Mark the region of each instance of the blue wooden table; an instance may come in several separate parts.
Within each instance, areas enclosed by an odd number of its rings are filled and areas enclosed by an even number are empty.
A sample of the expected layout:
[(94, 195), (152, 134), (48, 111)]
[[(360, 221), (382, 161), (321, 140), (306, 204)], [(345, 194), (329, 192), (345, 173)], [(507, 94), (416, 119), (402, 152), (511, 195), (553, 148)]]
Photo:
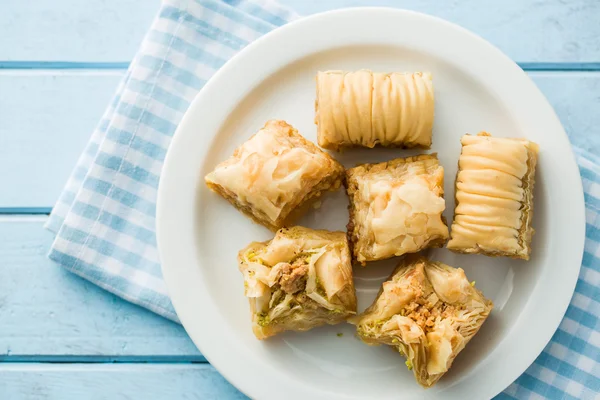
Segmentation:
[[(243, 398), (242, 394), (225, 381), (205, 360), (179, 326), (128, 303), (62, 270), (45, 258), (53, 237), (42, 226), (71, 170), (116, 87), (159, 6), (159, 0), (3, 0), (0, 9), (0, 399), (66, 399)], [(422, 11), (456, 22), (489, 40), (522, 65), (552, 103), (574, 144), (600, 155), (600, 2), (596, 0), (507, 0), (503, 1), (375, 0), (279, 0), (304, 14), (357, 5), (386, 5)]]

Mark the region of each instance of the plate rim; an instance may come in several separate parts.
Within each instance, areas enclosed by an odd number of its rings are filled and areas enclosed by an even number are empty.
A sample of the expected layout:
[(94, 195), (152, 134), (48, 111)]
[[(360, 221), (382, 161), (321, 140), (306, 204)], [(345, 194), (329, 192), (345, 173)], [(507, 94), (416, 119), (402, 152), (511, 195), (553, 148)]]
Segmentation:
[[(168, 231), (172, 225), (170, 210), (173, 198), (168, 190), (175, 185), (172, 177), (178, 175), (173, 171), (184, 172), (177, 165), (177, 153), (185, 131), (189, 131), (188, 127), (191, 113), (197, 110), (206, 97), (218, 87), (221, 83), (245, 57), (259, 49), (275, 42), (285, 35), (316, 23), (322, 23), (330, 19), (356, 18), (358, 14), (373, 13), (375, 19), (377, 13), (393, 14), (397, 18), (417, 19), (448, 28), (478, 42), (486, 48), (488, 53), (504, 63), (503, 68), (517, 68), (529, 83), (528, 91), (540, 99), (540, 105), (550, 109), (544, 112), (553, 118), (553, 122), (562, 132), (562, 140), (568, 142), (568, 137), (553, 108), (534, 83), (518, 66), (496, 47), (463, 27), (437, 17), (415, 11), (386, 7), (353, 7), (324, 12), (301, 18), (291, 22), (268, 33), (248, 45), (223, 65), (213, 76), (196, 96), (185, 113), (173, 137), (165, 158), (158, 189), (156, 220), (156, 234), (162, 272), (174, 307), (184, 328), (196, 346), (210, 363), (230, 382), (248, 396), (264, 398), (269, 394), (273, 394), (273, 390), (261, 390), (247, 380), (242, 380), (224, 360), (205, 345), (201, 345), (199, 336), (189, 331), (187, 327), (193, 324), (191, 320), (197, 318), (186, 304), (186, 296), (176, 290), (178, 286), (174, 268), (168, 266), (173, 264), (173, 241), (168, 239)], [(574, 292), (581, 265), (583, 255), (585, 238), (585, 207), (582, 182), (571, 146), (564, 154), (569, 156), (568, 164), (571, 171), (575, 168), (577, 179), (573, 183), (578, 189), (572, 194), (577, 205), (573, 211), (575, 225), (579, 225), (579, 234), (573, 254), (580, 261), (563, 286), (569, 289), (562, 292), (560, 311), (553, 314), (542, 333), (543, 337), (527, 350), (528, 363), (521, 361), (519, 367), (509, 374), (513, 377), (493, 380), (494, 388), (481, 393), (487, 397), (493, 397), (506, 388), (528, 368), (548, 344), (563, 318)], [(313, 398), (333, 398), (334, 392), (315, 392), (295, 386), (299, 391), (293, 395), (299, 398), (310, 394)], [(266, 74), (245, 92), (237, 97), (243, 98), (270, 75)], [(525, 302), (523, 309), (533, 300), (531, 295)], [(264, 367), (268, 366), (261, 360), (252, 360)], [(208, 136), (207, 146), (217, 135)], [(214, 301), (206, 297), (207, 307)], [(292, 382), (282, 377), (282, 384)], [(339, 395), (335, 398), (351, 398)], [(497, 346), (501, 345), (505, 338)]]

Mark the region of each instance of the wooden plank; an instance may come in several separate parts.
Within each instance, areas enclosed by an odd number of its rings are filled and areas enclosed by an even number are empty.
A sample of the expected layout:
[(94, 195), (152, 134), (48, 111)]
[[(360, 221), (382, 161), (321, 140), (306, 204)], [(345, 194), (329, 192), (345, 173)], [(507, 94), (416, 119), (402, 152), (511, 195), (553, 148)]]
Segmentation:
[(5, 71), (0, 74), (0, 147), (0, 178), (0, 207), (36, 207), (41, 204), (47, 207), (55, 202), (92, 132), (110, 101), (122, 76), (122, 71), (84, 71)]
[(571, 72), (567, 73), (545, 72), (539, 72), (529, 74), (554, 108), (564, 127), (573, 145), (586, 150), (596, 155), (600, 155), (600, 72)]
[[(438, 16), (459, 24), (489, 40), (516, 60), (524, 62), (575, 62), (600, 60), (600, 25), (597, 20), (600, 10), (600, 2), (593, 0), (575, 0), (566, 2), (562, 0), (508, 0), (501, 2), (484, 2), (477, 0), (442, 2), (438, 0), (278, 0), (283, 4), (296, 10), (303, 15), (350, 6), (385, 6), (410, 9)], [(159, 6), (159, 0), (87, 0), (33, 1), (9, 0), (3, 3), (3, 11), (0, 15), (0, 60), (29, 60), (103, 62), (123, 62), (131, 59), (149, 26)]]
[(446, 2), (442, 3), (438, 0), (378, 0), (374, 1), (352, 0), (282, 0), (292, 6), (300, 13), (306, 14), (334, 9), (342, 7), (376, 5), (410, 9), (440, 17), (463, 26), (486, 39), (498, 47), (515, 60), (523, 62), (558, 62), (597, 61), (600, 57), (600, 42), (596, 39), (600, 33), (598, 18), (600, 14), (600, 2), (593, 0), (579, 0), (566, 2), (561, 0), (540, 1), (534, 0), (511, 0), (496, 2), (473, 0)]
[(35, 0), (3, 0), (0, 16), (0, 56), (0, 60), (19, 61), (83, 61), (94, 62), (131, 61), (160, 6), (160, 0), (59, 0), (55, 1)]
[(97, 364), (93, 365), (71, 364), (0, 364), (0, 398), (5, 399), (37, 400), (42, 399), (52, 400), (75, 399), (105, 400), (120, 399), (241, 399), (247, 398), (230, 384), (209, 364), (184, 364), (180, 365), (158, 364), (152, 365), (130, 364)]
[[(90, 358), (85, 361), (115, 361), (127, 356), (142, 361), (204, 361), (182, 327), (139, 307), (133, 305), (64, 270), (45, 257), (52, 242), (52, 235), (43, 229), (44, 217), (0, 217), (0, 361), (27, 361), (32, 359), (64, 362), (78, 360), (80, 356), (103, 356)], [(0, 395), (0, 399), (13, 398)]]
[[(120, 77), (116, 71), (53, 71), (43, 74), (4, 72), (0, 77), (0, 155), (0, 171), (8, 171), (0, 176), (0, 211), (17, 212), (24, 210), (47, 211), (55, 202), (85, 144), (109, 101)], [(574, 144), (600, 155), (600, 96), (600, 72), (531, 72), (530, 74), (555, 108)]]

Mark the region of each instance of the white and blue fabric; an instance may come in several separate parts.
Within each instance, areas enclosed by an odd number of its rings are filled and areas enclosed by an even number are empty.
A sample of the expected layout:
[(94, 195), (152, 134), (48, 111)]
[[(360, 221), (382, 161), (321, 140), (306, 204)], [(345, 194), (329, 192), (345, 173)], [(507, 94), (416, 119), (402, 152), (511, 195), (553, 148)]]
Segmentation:
[(122, 297), (175, 321), (177, 317), (169, 299), (161, 273), (155, 235), (155, 214), (158, 183), (163, 161), (174, 131), (190, 103), (209, 78), (230, 58), (249, 43), (275, 28), (294, 18), (295, 14), (273, 2), (261, 0), (170, 0), (163, 2), (160, 11), (121, 83), (116, 94), (91, 138), (50, 217), (47, 227), (57, 233), (49, 257), (69, 270)]
[[(269, 0), (166, 0), (123, 79), (115, 96), (93, 134), (48, 221), (47, 227), (57, 234), (48, 257), (74, 273), (123, 298), (178, 322), (161, 275), (155, 235), (155, 218), (157, 190), (162, 164), (173, 133), (191, 101), (215, 71), (244, 46), (275, 28), (297, 17), (295, 13)], [(551, 342), (530, 368), (498, 398), (596, 398), (600, 388), (600, 160), (582, 152), (577, 153), (585, 190), (587, 213), (587, 238), (582, 268), (575, 295), (563, 321)]]

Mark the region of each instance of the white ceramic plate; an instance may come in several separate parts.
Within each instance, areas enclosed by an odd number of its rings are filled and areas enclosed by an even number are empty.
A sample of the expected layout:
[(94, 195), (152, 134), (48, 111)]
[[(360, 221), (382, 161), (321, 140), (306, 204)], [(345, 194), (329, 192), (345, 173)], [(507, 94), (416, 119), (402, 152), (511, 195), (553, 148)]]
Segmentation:
[[(480, 399), (493, 397), (511, 383), (535, 360), (557, 327), (572, 296), (581, 261), (584, 239), (584, 210), (581, 182), (568, 140), (550, 105), (522, 70), (492, 45), (456, 25), (418, 13), (389, 9), (345, 9), (305, 18), (272, 32), (244, 49), (216, 74), (192, 103), (173, 139), (161, 177), (158, 206), (158, 240), (164, 275), (175, 307), (183, 325), (203, 354), (229, 381), (250, 397), (262, 399), (389, 399)], [(236, 264), (236, 253), (250, 242), (273, 237), (265, 228), (256, 225), (204, 186), (203, 176), (271, 118), (286, 120), (308, 138), (317, 141), (314, 122), (315, 72), (326, 69), (354, 70), (364, 68), (380, 71), (432, 71), (434, 79), (436, 110), (432, 150), (437, 152), (446, 172), (447, 220), (452, 221), (454, 179), (462, 134), (485, 130), (497, 136), (525, 137), (538, 143), (541, 149), (536, 179), (533, 254), (529, 262), (469, 255), (456, 255), (442, 248), (431, 252), (432, 258), (466, 270), (467, 274), (496, 306), (478, 335), (458, 357), (449, 373), (434, 387), (425, 391), (416, 384), (402, 357), (385, 347), (369, 347), (358, 341), (350, 324), (319, 328), (302, 334), (288, 333), (260, 343), (251, 333), (249, 307), (243, 293), (243, 281)], [(348, 219), (344, 190), (326, 197), (322, 207), (299, 222), (310, 227), (343, 230)], [(394, 265), (394, 260), (354, 270), (360, 311), (370, 303)], [(415, 151), (376, 149), (357, 149), (337, 156), (346, 166), (410, 155)]]

